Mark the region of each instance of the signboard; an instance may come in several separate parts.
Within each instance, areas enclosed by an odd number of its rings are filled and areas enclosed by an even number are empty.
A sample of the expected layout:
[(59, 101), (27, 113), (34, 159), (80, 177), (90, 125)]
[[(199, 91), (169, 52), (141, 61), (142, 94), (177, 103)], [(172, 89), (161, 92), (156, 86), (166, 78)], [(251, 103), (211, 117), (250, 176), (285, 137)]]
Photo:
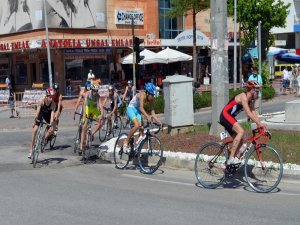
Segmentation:
[(46, 90), (25, 90), (22, 101), (23, 103), (27, 103), (31, 104), (39, 102), (38, 101), (42, 96), (46, 94), (45, 91)]
[[(175, 45), (178, 46), (193, 46), (193, 30), (191, 29), (181, 32), (175, 39)], [(199, 46), (209, 46), (210, 44), (209, 38), (199, 30), (196, 30), (196, 45)]]
[(204, 77), (204, 85), (209, 85), (210, 84), (210, 80), (209, 77)]
[(9, 96), (9, 90), (0, 90), (0, 102), (8, 102)]
[(286, 40), (275, 40), (275, 46), (286, 46)]
[(98, 94), (99, 92), (100, 97), (107, 97), (108, 95), (108, 89), (109, 85), (100, 85), (99, 88)]
[(115, 9), (115, 24), (131, 25), (132, 23), (132, 17), (135, 25), (144, 25), (144, 11), (142, 10), (121, 10), (117, 9), (116, 11)]

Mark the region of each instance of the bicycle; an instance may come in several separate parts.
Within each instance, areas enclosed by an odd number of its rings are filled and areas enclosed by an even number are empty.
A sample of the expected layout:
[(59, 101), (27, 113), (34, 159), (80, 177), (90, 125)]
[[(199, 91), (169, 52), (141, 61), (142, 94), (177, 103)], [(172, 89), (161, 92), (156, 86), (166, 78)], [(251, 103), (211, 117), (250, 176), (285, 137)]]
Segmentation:
[[(105, 119), (104, 117), (103, 125), (99, 131), (99, 140), (102, 142), (104, 142), (106, 138), (112, 134), (113, 137), (118, 136), (120, 133), (122, 129), (122, 123), (121, 118), (119, 115), (115, 116), (113, 123), (112, 123), (112, 119), (109, 120), (107, 117), (107, 114), (111, 112), (111, 109), (106, 107), (103, 107), (106, 112)], [(112, 124), (108, 124), (111, 122)]]
[[(42, 141), (43, 138), (45, 134), (45, 130), (44, 132), (44, 134), (42, 137), (42, 130), (44, 125), (46, 125), (48, 127), (52, 126), (46, 122), (42, 119), (41, 120), (37, 120), (37, 121), (39, 124), (38, 130), (36, 135), (34, 143), (32, 149), (32, 160), (33, 168), (35, 168), (37, 163), (38, 157), (40, 152), (43, 152)], [(48, 129), (44, 129), (46, 130)]]
[[(116, 168), (121, 169), (125, 169), (131, 160), (137, 158), (139, 167), (141, 171), (146, 174), (153, 174), (159, 167), (162, 163), (163, 155), (163, 148), (160, 139), (154, 135), (150, 133), (150, 124), (148, 121), (147, 124), (144, 128), (146, 131), (142, 139), (135, 146), (134, 141), (134, 137), (130, 138), (129, 144), (131, 151), (126, 153), (123, 149), (124, 142), (128, 135), (127, 133), (121, 133), (118, 137), (115, 144), (114, 149), (114, 161)], [(159, 124), (153, 123), (160, 128), (153, 134), (157, 134), (161, 129)]]
[(243, 143), (250, 143), (246, 149), (242, 154), (241, 159), (242, 163), (234, 165), (226, 165), (231, 144), (234, 141), (226, 135), (222, 138), (223, 140), (222, 144), (215, 142), (210, 142), (202, 146), (197, 154), (194, 168), (196, 177), (199, 183), (205, 188), (214, 189), (221, 185), (226, 177), (231, 176), (243, 165), (244, 167), (244, 174), (247, 182), (252, 189), (257, 192), (264, 193), (270, 192), (278, 186), (283, 174), (283, 166), (282, 159), (277, 149), (265, 143), (271, 138), (271, 134), (261, 127), (252, 130), (252, 136), (247, 137)]
[(86, 164), (90, 157), (90, 153), (93, 140), (92, 135), (92, 128), (91, 126), (93, 121), (97, 121), (97, 120), (91, 117), (86, 117), (87, 120), (88, 118), (87, 127), (87, 131), (85, 141), (85, 145), (82, 154), (82, 158), (81, 160)]
[(77, 133), (75, 139), (74, 146), (73, 150), (75, 154), (76, 153), (79, 152), (81, 139), (82, 127), (83, 124), (82, 115), (81, 113), (75, 112), (74, 119), (75, 121), (75, 116), (78, 115), (80, 115), (78, 127)]

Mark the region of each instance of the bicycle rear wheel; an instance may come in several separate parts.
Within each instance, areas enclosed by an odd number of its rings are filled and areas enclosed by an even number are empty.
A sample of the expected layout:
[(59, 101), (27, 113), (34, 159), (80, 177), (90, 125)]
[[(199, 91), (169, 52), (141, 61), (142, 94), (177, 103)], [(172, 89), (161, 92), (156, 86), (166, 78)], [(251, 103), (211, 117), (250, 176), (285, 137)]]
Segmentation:
[(153, 174), (159, 167), (162, 163), (163, 153), (163, 148), (160, 139), (155, 136), (148, 136), (150, 137), (143, 140), (142, 141), (139, 146), (138, 159), (139, 165), (142, 172), (148, 174)]
[(121, 133), (122, 127), (122, 121), (120, 116), (117, 116), (114, 121), (112, 127), (113, 125), (112, 129), (112, 133), (113, 137), (117, 136)]
[(99, 131), (99, 138), (100, 142), (104, 142), (109, 131), (109, 126), (108, 122), (109, 123), (108, 119), (105, 119), (103, 123), (103, 125)]
[(198, 181), (203, 187), (212, 189), (217, 187), (222, 184), (225, 178), (226, 161), (228, 156), (227, 150), (225, 152), (219, 143), (213, 142), (209, 142), (201, 147), (196, 157), (194, 171), (195, 169), (195, 174)]
[(128, 164), (130, 159), (129, 154), (130, 153), (126, 153), (123, 149), (123, 146), (124, 142), (128, 135), (127, 133), (120, 133), (115, 143), (114, 150), (114, 161), (116, 168), (121, 169), (125, 169)]
[(246, 180), (251, 188), (255, 191), (262, 193), (266, 193), (271, 191), (277, 187), (282, 177), (283, 173), (283, 167), (282, 160), (278, 152), (278, 150), (271, 146), (267, 145), (262, 145), (257, 152), (253, 147), (247, 155), (245, 160), (244, 171)]

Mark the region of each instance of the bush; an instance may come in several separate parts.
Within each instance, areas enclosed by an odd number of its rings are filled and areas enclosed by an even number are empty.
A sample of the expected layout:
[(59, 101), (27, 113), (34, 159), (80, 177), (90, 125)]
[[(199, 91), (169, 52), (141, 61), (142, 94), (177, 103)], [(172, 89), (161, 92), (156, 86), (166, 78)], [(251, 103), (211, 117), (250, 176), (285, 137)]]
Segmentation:
[(198, 94), (200, 93), (195, 93), (193, 97), (193, 106), (194, 110), (202, 108), (211, 106), (211, 92), (204, 92), (206, 93)]
[[(154, 109), (156, 114), (163, 113), (164, 111), (164, 99), (162, 95), (159, 96), (154, 98)], [(146, 111), (146, 112), (150, 113), (150, 106), (148, 102), (145, 102), (144, 107)]]
[(275, 95), (276, 94), (275, 89), (271, 86), (263, 86), (262, 91), (262, 98), (266, 100), (272, 99)]

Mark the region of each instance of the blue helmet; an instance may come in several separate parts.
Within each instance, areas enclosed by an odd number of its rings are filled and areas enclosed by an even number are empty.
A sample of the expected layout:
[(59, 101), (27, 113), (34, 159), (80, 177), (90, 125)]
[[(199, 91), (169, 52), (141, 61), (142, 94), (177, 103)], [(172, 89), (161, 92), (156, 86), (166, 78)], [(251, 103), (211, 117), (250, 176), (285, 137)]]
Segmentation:
[(147, 92), (152, 95), (155, 95), (156, 93), (156, 86), (152, 83), (147, 83), (146, 82), (145, 87), (146, 92)]
[(88, 80), (85, 84), (85, 88), (86, 90), (90, 90), (91, 82), (89, 81)]

